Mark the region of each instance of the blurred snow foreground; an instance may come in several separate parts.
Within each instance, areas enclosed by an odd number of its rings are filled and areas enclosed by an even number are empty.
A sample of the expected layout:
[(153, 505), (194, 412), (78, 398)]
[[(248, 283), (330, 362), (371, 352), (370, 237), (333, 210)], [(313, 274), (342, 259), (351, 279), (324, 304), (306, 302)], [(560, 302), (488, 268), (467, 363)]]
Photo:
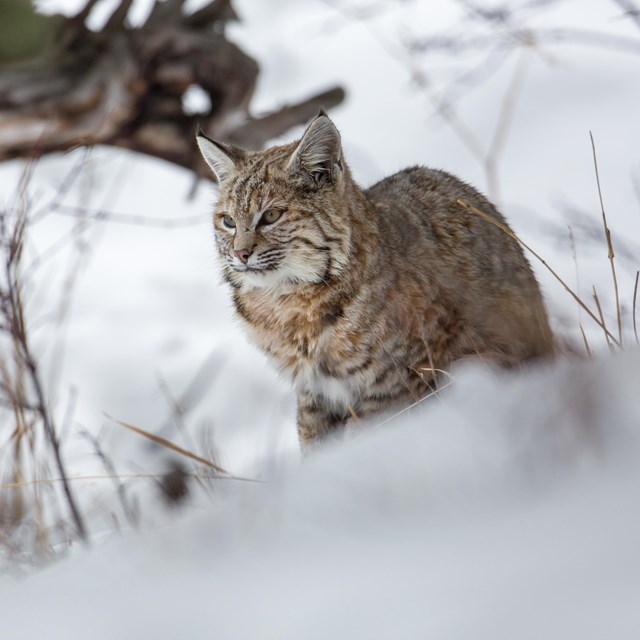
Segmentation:
[(191, 504), (171, 526), (122, 534), (24, 580), (5, 577), (0, 583), (1, 636), (8, 639), (63, 638), (121, 639), (126, 638), (346, 638), (595, 639), (637, 639), (640, 629), (640, 353), (634, 351), (583, 362), (566, 362), (511, 376), (473, 367), (461, 370), (448, 391), (383, 425), (356, 429), (349, 441), (319, 450), (300, 465), (263, 484), (224, 483), (212, 503)]

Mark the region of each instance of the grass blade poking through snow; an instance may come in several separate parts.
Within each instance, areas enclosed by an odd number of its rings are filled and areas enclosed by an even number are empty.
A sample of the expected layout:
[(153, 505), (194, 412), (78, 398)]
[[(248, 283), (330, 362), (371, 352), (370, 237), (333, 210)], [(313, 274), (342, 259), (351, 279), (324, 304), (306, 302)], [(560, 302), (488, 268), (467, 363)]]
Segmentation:
[(623, 345), (621, 310), (619, 298), (619, 291), (616, 271), (614, 259), (615, 257), (610, 230), (607, 221), (604, 207), (598, 168), (595, 144), (592, 132), (589, 132), (592, 147), (595, 172), (599, 198), (605, 234), (608, 250), (608, 257), (610, 261), (616, 301), (616, 308), (618, 328), (619, 346)]
[(161, 446), (169, 449), (181, 455), (206, 466), (231, 479), (253, 482), (261, 482), (258, 480), (236, 476), (230, 473), (218, 465), (209, 460), (191, 452), (162, 437), (130, 424), (116, 419), (105, 413), (104, 415), (111, 421), (144, 437)]

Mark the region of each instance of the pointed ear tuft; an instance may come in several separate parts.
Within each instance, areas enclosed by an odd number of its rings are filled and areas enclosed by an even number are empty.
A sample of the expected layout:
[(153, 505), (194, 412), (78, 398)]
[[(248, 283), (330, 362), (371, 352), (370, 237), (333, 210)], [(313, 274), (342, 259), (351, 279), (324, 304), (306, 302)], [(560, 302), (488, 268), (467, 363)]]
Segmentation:
[(204, 159), (215, 175), (220, 185), (228, 178), (228, 176), (236, 170), (238, 161), (241, 159), (242, 152), (238, 149), (212, 140), (205, 136), (199, 127), (196, 136), (196, 141)]
[(325, 113), (321, 111), (314, 121), (310, 124), (292, 155), (287, 166), (290, 171), (296, 173), (302, 172), (312, 179), (315, 184), (319, 185), (323, 182), (332, 182), (337, 175), (343, 168), (341, 141), (339, 131)]

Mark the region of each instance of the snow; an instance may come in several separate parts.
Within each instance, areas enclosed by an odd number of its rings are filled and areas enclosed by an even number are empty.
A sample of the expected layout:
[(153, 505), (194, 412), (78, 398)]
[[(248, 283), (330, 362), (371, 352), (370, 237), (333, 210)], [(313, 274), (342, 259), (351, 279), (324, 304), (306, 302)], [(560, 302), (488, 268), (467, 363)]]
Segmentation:
[(635, 352), (585, 363), (567, 363), (514, 377), (472, 367), (460, 372), (458, 382), (445, 396), (383, 426), (354, 434), (350, 442), (323, 451), (266, 484), (234, 486), (229, 495), (184, 509), (171, 525), (115, 537), (27, 579), (2, 583), (3, 630), (11, 639), (81, 637), (88, 633), (96, 640), (126, 637), (157, 638), (218, 636), (223, 638), (432, 637), (485, 639), (533, 638), (636, 639), (640, 621), (640, 556), (636, 551), (640, 527), (637, 498), (640, 485), (639, 354)]
[[(216, 461), (233, 473), (263, 480), (261, 484), (219, 479), (193, 485), (191, 498), (181, 510), (165, 510), (149, 478), (126, 479), (127, 495), (141, 507), (140, 529), (128, 527), (109, 480), (76, 480), (73, 485), (92, 532), (92, 545), (24, 578), (10, 573), (0, 579), (1, 637), (175, 638), (217, 635), (224, 638), (526, 638), (635, 639), (640, 628), (640, 516), (637, 508), (640, 474), (640, 364), (630, 321), (633, 283), (640, 253), (639, 164), (633, 141), (640, 138), (638, 54), (573, 45), (545, 45), (518, 56), (503, 54), (496, 74), (460, 98), (455, 107), (483, 150), (480, 160), (438, 114), (433, 103), (475, 54), (409, 60), (400, 44), (406, 38), (457, 23), (459, 3), (388, 2), (388, 9), (363, 20), (335, 8), (356, 6), (347, 3), (234, 0), (243, 21), (229, 28), (230, 37), (260, 61), (262, 71), (253, 108), (260, 113), (338, 83), (348, 88), (348, 101), (330, 114), (342, 133), (347, 161), (363, 185), (415, 162), (446, 169), (489, 192), (493, 185), (484, 158), (492, 146), (505, 91), (519, 66), (524, 70), (510, 128), (497, 157), (496, 199), (517, 232), (591, 304), (595, 284), (609, 328), (617, 323), (589, 137), (594, 132), (605, 205), (616, 252), (627, 352), (609, 356), (602, 334), (540, 263), (532, 259), (558, 333), (581, 348), (579, 318), (596, 356), (508, 376), (474, 366), (460, 368), (448, 390), (400, 416), (356, 427), (347, 442), (320, 449), (299, 464), (292, 391), (248, 342), (233, 318), (228, 293), (218, 279), (209, 214), (216, 191), (208, 184), (194, 188), (192, 176), (162, 162), (104, 148), (94, 149), (64, 203), (118, 215), (84, 222), (79, 238), (57, 255), (46, 254), (79, 223), (69, 208), (43, 218), (31, 227), (28, 261), (34, 261), (26, 299), (33, 343), (42, 364), (55, 418), (61, 425), (72, 398), (76, 400), (63, 451), (72, 476), (105, 473), (80, 430), (94, 432), (122, 475), (164, 471), (168, 456), (107, 418), (104, 413), (168, 438)], [(614, 4), (566, 1), (537, 16), (537, 24), (600, 30), (638, 38)], [(83, 151), (41, 160), (31, 183), (40, 204), (50, 200)], [(22, 165), (0, 165), (0, 205), (11, 203)], [(428, 72), (434, 91), (426, 92), (411, 82), (416, 69)], [(185, 415), (176, 417), (165, 388), (181, 403)], [(147, 225), (132, 224), (132, 216), (146, 216)], [(576, 257), (570, 242), (567, 224), (572, 224)]]

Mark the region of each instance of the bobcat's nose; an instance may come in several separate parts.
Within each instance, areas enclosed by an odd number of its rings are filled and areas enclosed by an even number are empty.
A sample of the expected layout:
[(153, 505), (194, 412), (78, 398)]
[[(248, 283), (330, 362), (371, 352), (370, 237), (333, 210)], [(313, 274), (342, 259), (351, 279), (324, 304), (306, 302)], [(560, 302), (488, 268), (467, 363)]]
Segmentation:
[(252, 252), (250, 250), (246, 249), (242, 249), (238, 250), (234, 250), (233, 252), (234, 256), (238, 258), (242, 263), (246, 264)]

